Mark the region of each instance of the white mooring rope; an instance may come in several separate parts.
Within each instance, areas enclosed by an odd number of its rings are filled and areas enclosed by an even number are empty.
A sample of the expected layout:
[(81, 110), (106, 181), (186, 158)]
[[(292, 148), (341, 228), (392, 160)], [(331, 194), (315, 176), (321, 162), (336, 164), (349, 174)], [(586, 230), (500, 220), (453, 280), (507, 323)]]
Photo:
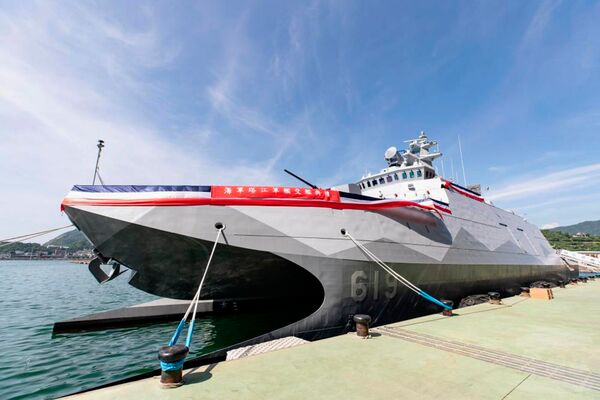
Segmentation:
[(348, 237), (354, 244), (378, 265), (406, 287), (417, 294), (434, 303), (444, 308), (451, 310), (453, 308), (430, 295), (412, 283), (395, 271), (381, 260), (374, 254), (363, 245), (356, 240), (347, 230), (343, 229), (342, 232), (343, 235)]
[(38, 232), (28, 234), (9, 238), (0, 240), (0, 247), (4, 247), (18, 242), (24, 240), (28, 240), (51, 233), (57, 231), (68, 228), (74, 226), (70, 223), (69, 225)]
[(224, 229), (224, 225), (217, 229), (217, 235), (207, 263), (207, 264), (196, 293), (186, 311), (168, 346), (173, 346), (177, 341), (182, 331), (188, 316), (193, 307), (192, 319), (191, 318), (186, 341), (186, 345), (189, 349), (192, 337), (200, 294), (209, 268), (222, 232)]

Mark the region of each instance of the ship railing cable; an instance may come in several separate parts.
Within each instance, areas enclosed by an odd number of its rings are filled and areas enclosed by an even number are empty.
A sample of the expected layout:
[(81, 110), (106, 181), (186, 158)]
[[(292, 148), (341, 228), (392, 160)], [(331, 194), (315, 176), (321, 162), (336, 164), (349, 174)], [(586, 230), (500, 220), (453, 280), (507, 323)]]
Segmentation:
[(74, 226), (70, 223), (69, 225), (38, 232), (36, 232), (24, 235), (9, 238), (0, 240), (0, 248), (11, 245), (12, 244), (20, 242), (18, 241), (28, 240), (54, 232), (68, 228)]
[(354, 238), (347, 230), (343, 229), (341, 231), (342, 235), (348, 237), (364, 254), (378, 265), (385, 271), (410, 290), (431, 302), (448, 310), (452, 310), (452, 307), (435, 298), (409, 281), (386, 264), (368, 249)]
[[(205, 269), (196, 293), (189, 305), (186, 311), (168, 345), (172, 346), (176, 344), (184, 328), (187, 319), (191, 311), (193, 310), (188, 329), (186, 341), (185, 344), (189, 351), (191, 345), (197, 309), (202, 288), (214, 254), (221, 235), (224, 228), (222, 224), (217, 230), (217, 235), (213, 246)], [(181, 369), (185, 358), (177, 363), (168, 363), (161, 361), (161, 368), (164, 370), (172, 370)]]

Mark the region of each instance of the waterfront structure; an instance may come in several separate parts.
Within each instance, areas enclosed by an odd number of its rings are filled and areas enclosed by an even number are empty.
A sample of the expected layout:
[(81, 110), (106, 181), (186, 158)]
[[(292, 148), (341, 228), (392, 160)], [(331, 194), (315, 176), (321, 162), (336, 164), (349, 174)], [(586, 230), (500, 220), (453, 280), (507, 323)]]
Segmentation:
[(290, 300), (306, 307), (305, 317), (272, 333), (272, 337), (291, 335), (312, 339), (338, 334), (347, 328), (355, 314), (370, 314), (377, 325), (441, 309), (408, 290), (376, 264), (342, 232), (348, 232), (395, 271), (435, 297), (457, 301), (466, 296), (493, 290), (510, 292), (537, 280), (567, 280), (570, 273), (537, 227), (511, 212), (498, 208), (483, 198), (479, 192), (463, 187), (438, 175), (432, 161), (441, 156), (434, 143), (423, 133), (410, 141), (406, 150), (389, 149), (384, 153), (388, 166), (376, 174), (363, 176), (358, 182), (330, 188), (308, 188), (273, 186), (75, 186), (62, 202), (62, 207), (73, 223), (94, 245), (100, 261), (121, 264), (135, 271), (129, 284), (158, 296), (182, 299), (192, 298), (200, 280), (216, 235), (216, 227), (225, 227), (202, 292), (201, 299), (233, 299), (240, 302), (261, 300), (264, 306)]
[[(460, 309), (455, 317), (448, 318), (432, 315), (391, 324), (373, 329), (374, 336), (369, 340), (358, 340), (355, 335), (342, 335), (326, 340), (305, 344), (293, 338), (232, 350), (226, 354), (241, 357), (234, 362), (217, 362), (208, 359), (185, 370), (185, 386), (168, 393), (169, 398), (265, 399), (274, 397), (300, 399), (315, 397), (322, 399), (399, 399), (403, 398), (434, 399), (516, 399), (532, 398), (581, 400), (600, 399), (600, 360), (595, 352), (600, 334), (600, 281), (590, 281), (553, 290), (554, 300), (547, 301), (517, 296), (502, 299), (502, 306), (486, 303)], [(119, 399), (165, 399), (165, 391), (157, 383), (157, 378), (146, 375), (75, 395), (72, 400)]]
[(577, 251), (577, 253), (579, 253), (583, 255), (596, 258), (600, 258), (600, 251)]

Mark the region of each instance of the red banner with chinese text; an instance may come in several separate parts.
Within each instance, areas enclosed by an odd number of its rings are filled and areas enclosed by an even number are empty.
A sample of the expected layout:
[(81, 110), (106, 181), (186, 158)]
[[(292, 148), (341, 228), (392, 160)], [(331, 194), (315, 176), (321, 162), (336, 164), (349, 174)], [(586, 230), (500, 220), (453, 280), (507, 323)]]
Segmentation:
[(292, 187), (266, 186), (211, 186), (211, 198), (271, 198), (294, 199), (306, 199), (339, 202), (340, 198), (339, 192), (334, 190), (326, 189), (298, 188)]

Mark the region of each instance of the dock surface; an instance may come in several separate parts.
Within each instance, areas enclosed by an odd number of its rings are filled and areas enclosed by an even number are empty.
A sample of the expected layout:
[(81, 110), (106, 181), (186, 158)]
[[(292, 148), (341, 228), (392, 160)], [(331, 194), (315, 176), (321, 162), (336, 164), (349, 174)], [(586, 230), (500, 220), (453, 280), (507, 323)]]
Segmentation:
[(555, 299), (548, 301), (516, 297), (502, 299), (503, 305), (482, 304), (454, 311), (458, 316), (448, 317), (432, 315), (372, 329), (373, 338), (365, 340), (349, 334), (285, 349), (201, 367), (184, 371), (186, 385), (176, 389), (161, 389), (158, 377), (150, 378), (75, 395), (73, 399), (268, 399), (392, 399), (407, 398), (430, 399), (600, 399), (600, 280), (554, 289)]

